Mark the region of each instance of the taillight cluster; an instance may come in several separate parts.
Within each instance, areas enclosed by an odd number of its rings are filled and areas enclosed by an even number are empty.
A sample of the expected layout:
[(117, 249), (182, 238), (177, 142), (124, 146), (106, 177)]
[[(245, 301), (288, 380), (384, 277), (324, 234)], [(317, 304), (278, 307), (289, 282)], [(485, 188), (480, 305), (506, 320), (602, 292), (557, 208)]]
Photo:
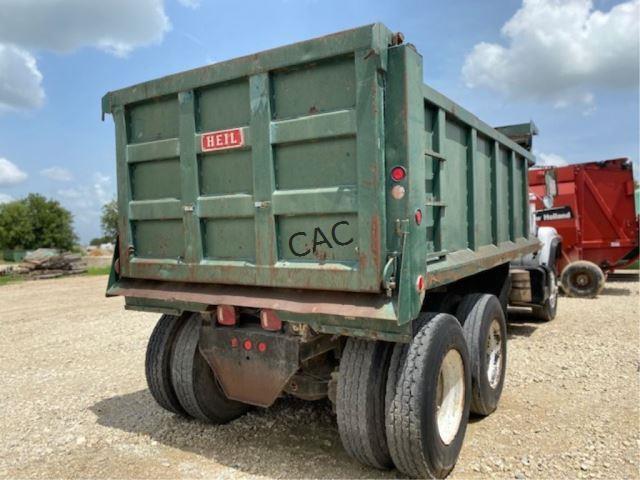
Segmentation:
[[(238, 311), (234, 306), (228, 305), (219, 305), (216, 310), (217, 324), (225, 326), (235, 326), (238, 322)], [(273, 310), (267, 309), (260, 310), (260, 320), (261, 326), (264, 330), (273, 331), (280, 331), (282, 328), (282, 321)], [(267, 343), (263, 341), (257, 342), (254, 346), (254, 342), (248, 338), (241, 342), (237, 337), (231, 337), (230, 342), (231, 348), (235, 349), (241, 347), (248, 352), (254, 349), (261, 353), (266, 352), (268, 347)]]
[[(391, 179), (395, 182), (400, 182), (405, 180), (407, 173), (405, 168), (401, 166), (396, 166), (391, 169), (390, 175)], [(404, 185), (394, 185), (391, 189), (391, 194), (392, 198), (398, 200), (402, 199), (405, 195), (406, 191)]]
[[(390, 174), (391, 180), (395, 182), (401, 182), (406, 179), (407, 175), (406, 169), (401, 166), (395, 166), (391, 169)], [(391, 188), (391, 195), (393, 199), (399, 200), (405, 197), (406, 190), (404, 186), (399, 184), (395, 185)], [(414, 215), (414, 218), (417, 225), (421, 225), (423, 216), (421, 209), (417, 209)]]
[[(238, 311), (234, 306), (228, 305), (219, 305), (216, 310), (217, 323), (224, 326), (235, 326), (238, 322)], [(260, 312), (260, 320), (261, 326), (264, 330), (273, 331), (280, 331), (282, 328), (282, 321), (273, 310), (267, 309), (262, 309)]]
[[(248, 352), (254, 349), (254, 344), (251, 339), (245, 339), (242, 343), (242, 348)], [(266, 352), (267, 348), (267, 343), (262, 341), (255, 344), (255, 349), (262, 353)], [(235, 349), (239, 347), (239, 339), (233, 336), (230, 340), (230, 344), (231, 348)]]

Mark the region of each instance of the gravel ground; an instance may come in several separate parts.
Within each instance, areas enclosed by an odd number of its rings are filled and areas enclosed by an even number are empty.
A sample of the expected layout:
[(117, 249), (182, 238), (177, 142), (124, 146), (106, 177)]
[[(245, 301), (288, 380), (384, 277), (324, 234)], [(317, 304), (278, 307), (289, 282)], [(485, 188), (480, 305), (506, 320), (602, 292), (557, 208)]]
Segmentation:
[[(122, 300), (103, 298), (106, 277), (81, 277), (0, 286), (0, 478), (300, 478), (399, 478), (398, 471), (379, 472), (359, 465), (344, 454), (329, 404), (282, 399), (270, 410), (256, 410), (229, 425), (214, 427), (179, 418), (158, 408), (145, 387), (143, 354), (157, 315), (123, 311)], [(472, 418), (461, 456), (451, 478), (640, 478), (639, 290), (637, 281), (608, 283), (600, 298), (593, 300), (561, 299), (558, 318), (550, 324), (537, 323), (525, 315), (512, 315), (509, 330), (509, 363), (505, 390), (498, 411), (487, 419)]]

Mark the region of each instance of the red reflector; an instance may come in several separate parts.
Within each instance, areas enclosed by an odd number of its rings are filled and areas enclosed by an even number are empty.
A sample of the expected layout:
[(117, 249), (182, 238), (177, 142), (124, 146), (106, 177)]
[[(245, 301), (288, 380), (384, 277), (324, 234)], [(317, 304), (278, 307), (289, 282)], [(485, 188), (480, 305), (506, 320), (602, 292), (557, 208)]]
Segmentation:
[(425, 286), (424, 278), (421, 274), (420, 276), (418, 276), (416, 283), (416, 287), (419, 292), (421, 292), (424, 290)]
[(265, 342), (261, 342), (258, 344), (258, 348), (259, 352), (265, 352), (267, 349), (267, 344)]
[(391, 178), (395, 181), (400, 181), (404, 180), (406, 176), (406, 172), (405, 168), (400, 166), (397, 166), (392, 168), (391, 173)]
[(260, 314), (261, 325), (263, 329), (271, 331), (279, 331), (282, 327), (282, 322), (273, 310), (263, 309)]
[(230, 343), (232, 348), (237, 348), (239, 344), (238, 338), (234, 337), (232, 339), (231, 337)]
[(237, 322), (237, 314), (236, 310), (234, 306), (225, 305), (221, 305), (217, 307), (217, 320), (220, 325), (231, 326), (235, 325)]
[(252, 349), (253, 346), (251, 341), (250, 339), (246, 339), (243, 343), (243, 348), (248, 351)]
[(415, 213), (415, 220), (417, 225), (420, 225), (422, 221), (422, 213), (420, 209), (417, 209)]

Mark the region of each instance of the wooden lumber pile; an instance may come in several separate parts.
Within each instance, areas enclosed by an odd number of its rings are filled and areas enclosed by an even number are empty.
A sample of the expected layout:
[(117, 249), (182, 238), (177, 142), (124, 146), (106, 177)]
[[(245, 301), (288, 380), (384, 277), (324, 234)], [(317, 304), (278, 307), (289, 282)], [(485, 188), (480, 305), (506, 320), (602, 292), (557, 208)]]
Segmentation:
[(87, 264), (80, 254), (69, 252), (64, 252), (54, 249), (38, 249), (28, 254), (21, 265), (29, 277), (35, 279), (44, 279), (60, 277), (66, 275), (73, 275), (87, 272)]

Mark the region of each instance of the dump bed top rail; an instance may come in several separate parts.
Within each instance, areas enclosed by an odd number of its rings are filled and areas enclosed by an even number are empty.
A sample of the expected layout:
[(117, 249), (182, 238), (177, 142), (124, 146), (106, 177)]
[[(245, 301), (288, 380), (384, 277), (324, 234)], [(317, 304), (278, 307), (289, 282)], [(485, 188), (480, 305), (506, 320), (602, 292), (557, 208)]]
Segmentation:
[(442, 109), (452, 116), (483, 134), (496, 140), (509, 149), (513, 150), (527, 159), (530, 165), (535, 164), (535, 156), (530, 152), (515, 142), (500, 131), (492, 127), (464, 108), (451, 100), (428, 85), (423, 84), (422, 89), (425, 100)]
[(394, 40), (394, 35), (383, 24), (372, 24), (347, 30), (301, 42), (260, 52), (170, 75), (106, 93), (102, 100), (102, 112), (112, 114), (114, 107), (144, 101), (150, 98), (167, 96), (181, 91), (187, 91), (208, 85), (222, 83), (242, 77), (255, 75), (306, 63), (319, 61), (348, 54), (364, 48), (384, 48)]

